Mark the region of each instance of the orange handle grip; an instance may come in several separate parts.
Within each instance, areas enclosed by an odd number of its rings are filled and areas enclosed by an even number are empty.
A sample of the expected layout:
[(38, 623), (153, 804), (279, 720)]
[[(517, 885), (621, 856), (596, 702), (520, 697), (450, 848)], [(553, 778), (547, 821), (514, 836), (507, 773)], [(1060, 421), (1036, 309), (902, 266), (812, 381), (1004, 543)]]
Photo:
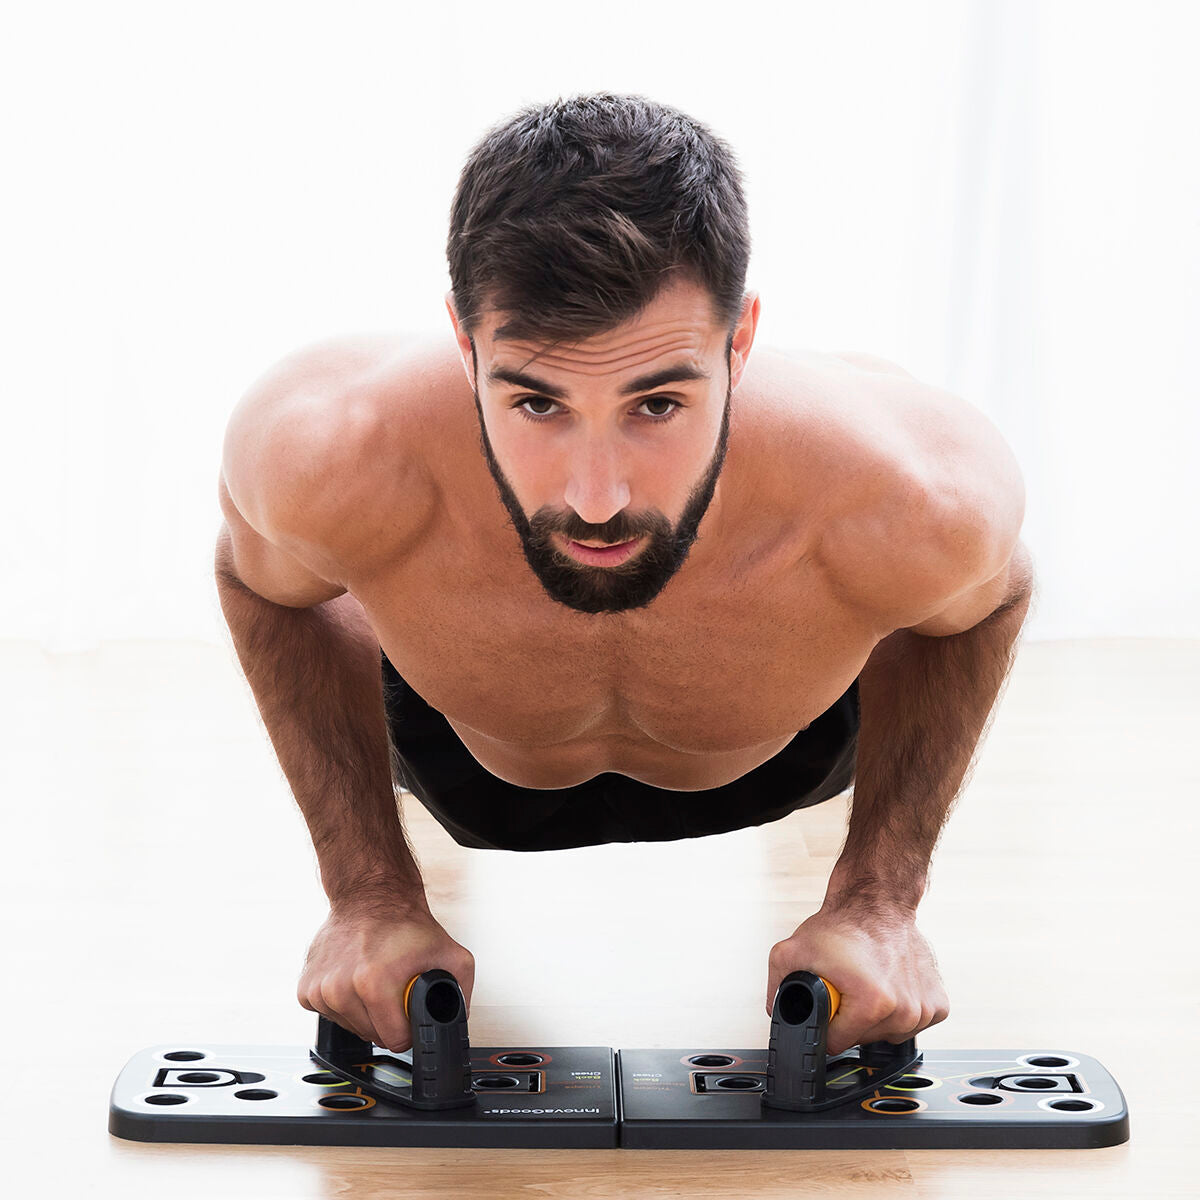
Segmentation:
[(828, 989), (830, 996), (830, 1020), (832, 1021), (836, 1014), (840, 1006), (840, 993), (836, 987), (823, 977), (819, 977)]

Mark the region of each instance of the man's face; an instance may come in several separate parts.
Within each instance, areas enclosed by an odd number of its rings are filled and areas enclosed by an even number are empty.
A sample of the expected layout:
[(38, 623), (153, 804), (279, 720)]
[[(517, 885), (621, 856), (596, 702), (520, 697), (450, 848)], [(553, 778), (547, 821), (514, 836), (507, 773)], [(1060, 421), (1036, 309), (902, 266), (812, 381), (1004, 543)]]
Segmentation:
[(664, 290), (638, 316), (610, 332), (569, 345), (491, 337), (504, 315), (491, 312), (473, 342), (462, 335), (450, 308), (474, 395), (483, 451), (501, 499), (511, 517), (528, 564), (551, 599), (582, 613), (616, 613), (647, 606), (682, 567), (717, 490), (728, 441), (732, 391), (740, 380), (758, 319), (758, 297), (750, 295), (727, 356), (726, 331), (714, 322), (708, 293), (698, 285), (677, 283)]

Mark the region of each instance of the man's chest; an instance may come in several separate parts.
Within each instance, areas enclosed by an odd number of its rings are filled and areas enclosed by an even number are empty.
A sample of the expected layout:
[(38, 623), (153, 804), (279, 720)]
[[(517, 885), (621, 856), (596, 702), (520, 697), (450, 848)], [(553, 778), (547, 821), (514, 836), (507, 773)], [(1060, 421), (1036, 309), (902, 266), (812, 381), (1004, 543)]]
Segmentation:
[(382, 579), (360, 598), (392, 664), (427, 703), (444, 714), (478, 760), (499, 776), (530, 787), (564, 787), (604, 771), (620, 772), (662, 786), (705, 788), (757, 766), (834, 703), (856, 677), (875, 643), (875, 635), (841, 605), (819, 569), (776, 552), (754, 567), (725, 577), (721, 586), (682, 573), (644, 613), (603, 617), (558, 611), (520, 564), (509, 579), (502, 570), (478, 571), (463, 563), (387, 585)]

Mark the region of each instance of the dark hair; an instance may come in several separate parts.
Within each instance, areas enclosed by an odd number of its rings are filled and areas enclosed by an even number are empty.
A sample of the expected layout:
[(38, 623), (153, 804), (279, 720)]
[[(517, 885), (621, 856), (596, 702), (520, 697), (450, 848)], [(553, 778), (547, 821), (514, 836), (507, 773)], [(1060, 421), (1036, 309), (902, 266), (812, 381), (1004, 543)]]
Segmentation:
[(447, 252), (454, 302), (462, 330), (473, 338), (488, 307), (507, 316), (497, 336), (556, 341), (581, 339), (609, 330), (642, 310), (668, 281), (682, 277), (703, 284), (711, 294), (715, 319), (731, 337), (742, 307), (750, 244), (742, 180), (730, 146), (703, 125), (678, 110), (637, 95), (594, 93), (527, 107), (492, 127), (472, 150), (462, 170), (452, 205)]

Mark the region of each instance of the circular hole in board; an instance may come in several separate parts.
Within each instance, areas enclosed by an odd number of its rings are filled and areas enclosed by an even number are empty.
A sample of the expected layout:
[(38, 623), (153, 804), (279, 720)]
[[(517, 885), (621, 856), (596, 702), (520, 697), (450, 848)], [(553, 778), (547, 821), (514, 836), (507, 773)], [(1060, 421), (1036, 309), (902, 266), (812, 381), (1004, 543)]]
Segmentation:
[(983, 1092), (973, 1092), (957, 1097), (957, 1100), (962, 1103), (974, 1105), (989, 1105), (1003, 1103), (1003, 1098), (993, 1093)]
[(494, 1090), (518, 1087), (521, 1082), (513, 1076), (499, 1075), (484, 1075), (476, 1078), (473, 1083), (474, 1087)]
[(892, 1082), (888, 1087), (901, 1090), (917, 1089), (936, 1086), (935, 1081), (931, 1079), (917, 1075), (905, 1075)]
[(203, 1052), (183, 1050), (166, 1053), (162, 1057), (170, 1061), (194, 1061), (202, 1059), (206, 1056)]
[(1041, 1067), (1064, 1067), (1069, 1065), (1070, 1060), (1064, 1058), (1052, 1056), (1039, 1056), (1026, 1060), (1029, 1065)]
[(731, 1075), (720, 1077), (716, 1080), (716, 1086), (721, 1089), (734, 1090), (749, 1090), (759, 1087), (762, 1081), (750, 1076)]
[(544, 1061), (543, 1056), (527, 1053), (511, 1053), (498, 1056), (496, 1060), (499, 1064), (523, 1067), (535, 1065)]
[(917, 1100), (897, 1098), (882, 1098), (871, 1101), (868, 1106), (872, 1111), (893, 1113), (913, 1111), (921, 1107)]
[(734, 1060), (731, 1056), (712, 1054), (706, 1055), (699, 1055), (689, 1058), (688, 1061), (692, 1065), (704, 1067), (719, 1067), (732, 1065)]
[(1013, 1086), (1024, 1089), (1035, 1090), (1047, 1090), (1056, 1088), (1058, 1084), (1057, 1080), (1041, 1077), (1024, 1077), (1011, 1081)]
[[(319, 1071), (302, 1077), (303, 1081), (308, 1083), (329, 1086), (346, 1086), (349, 1082), (327, 1071)], [(261, 1078), (252, 1082), (260, 1082)]]
[(354, 1095), (343, 1095), (333, 1094), (319, 1098), (317, 1102), (321, 1107), (331, 1109), (354, 1109), (366, 1107), (368, 1102), (365, 1097)]
[(157, 1105), (174, 1105), (186, 1103), (188, 1098), (181, 1095), (165, 1093), (145, 1097), (146, 1103)]
[(1047, 1106), (1053, 1109), (1068, 1112), (1079, 1112), (1092, 1111), (1096, 1105), (1088, 1101), (1079, 1099), (1066, 1099), (1062, 1100), (1051, 1101)]
[(272, 1090), (266, 1089), (245, 1089), (235, 1093), (235, 1098), (251, 1101), (259, 1101), (272, 1099), (277, 1097), (278, 1093)]
[(221, 1078), (218, 1074), (211, 1072), (189, 1072), (178, 1075), (178, 1081), (182, 1083), (195, 1084), (203, 1084), (216, 1082)]

